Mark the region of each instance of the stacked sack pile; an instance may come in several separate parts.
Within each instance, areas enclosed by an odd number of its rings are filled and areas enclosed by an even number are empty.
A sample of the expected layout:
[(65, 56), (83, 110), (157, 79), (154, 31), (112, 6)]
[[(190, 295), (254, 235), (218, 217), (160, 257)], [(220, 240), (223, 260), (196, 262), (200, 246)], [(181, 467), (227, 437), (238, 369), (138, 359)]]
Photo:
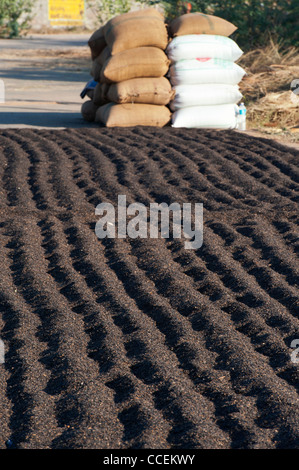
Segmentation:
[(105, 85), (99, 83), (100, 79), (100, 74), (104, 58), (109, 51), (105, 40), (104, 27), (102, 27), (93, 33), (88, 42), (91, 53), (92, 64), (90, 73), (93, 78), (93, 80), (88, 83), (86, 93), (80, 96), (83, 98), (86, 94), (90, 99), (84, 102), (81, 108), (81, 113), (84, 119), (90, 122), (94, 121), (98, 107), (106, 102), (105, 93)]
[(238, 108), (236, 104), (242, 97), (238, 85), (246, 71), (234, 62), (241, 57), (243, 52), (229, 36), (237, 29), (233, 24), (219, 17), (197, 13), (183, 15), (170, 22), (170, 34), (172, 38), (165, 52), (171, 61), (169, 76), (175, 91), (175, 96), (170, 106), (173, 112), (172, 127), (203, 128), (218, 128), (222, 129), (237, 128)]
[(82, 114), (85, 119), (102, 123), (107, 127), (124, 127), (141, 125), (163, 127), (171, 120), (171, 112), (168, 106), (174, 95), (170, 82), (165, 76), (169, 70), (170, 61), (165, 53), (168, 42), (168, 34), (163, 15), (153, 8), (131, 12), (114, 17), (92, 35), (89, 41), (92, 57), (92, 76), (97, 83), (93, 91), (90, 95), (92, 99), (84, 103), (82, 107)]

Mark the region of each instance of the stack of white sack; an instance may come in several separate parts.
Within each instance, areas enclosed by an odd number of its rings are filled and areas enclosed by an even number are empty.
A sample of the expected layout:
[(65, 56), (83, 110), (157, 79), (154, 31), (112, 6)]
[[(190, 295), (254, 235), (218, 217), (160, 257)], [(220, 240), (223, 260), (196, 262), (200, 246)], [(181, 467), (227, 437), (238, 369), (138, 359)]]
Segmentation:
[(196, 13), (177, 18), (170, 26), (170, 31), (174, 37), (168, 45), (166, 52), (171, 62), (169, 75), (171, 83), (175, 91), (175, 96), (170, 105), (172, 112), (172, 127), (202, 128), (217, 128), (224, 129), (235, 128), (237, 124), (238, 108), (237, 104), (242, 98), (238, 85), (245, 74), (245, 70), (235, 63), (243, 53), (235, 41), (228, 37), (236, 29), (234, 25), (220, 18)]

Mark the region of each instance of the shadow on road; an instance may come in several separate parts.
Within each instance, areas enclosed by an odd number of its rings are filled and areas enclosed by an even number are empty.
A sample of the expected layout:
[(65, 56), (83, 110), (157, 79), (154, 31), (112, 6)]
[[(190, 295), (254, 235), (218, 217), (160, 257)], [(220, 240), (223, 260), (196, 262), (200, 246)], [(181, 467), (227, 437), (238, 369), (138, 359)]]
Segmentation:
[(36, 68), (11, 68), (8, 70), (0, 70), (0, 78), (6, 80), (4, 79), (25, 80), (54, 81), (77, 82), (86, 82), (89, 77), (88, 71), (84, 70), (75, 70), (64, 68), (57, 68), (52, 70), (46, 69), (44, 70)]
[(43, 112), (19, 112), (15, 113), (6, 111), (2, 112), (0, 106), (0, 126), (5, 126), (9, 127), (16, 126), (32, 126), (37, 127), (60, 128), (64, 128), (101, 127), (101, 124), (89, 123), (83, 119), (80, 113), (72, 112), (51, 112), (47, 111)]
[(11, 39), (0, 39), (0, 49), (6, 50), (11, 49), (15, 50), (38, 49), (56, 49), (69, 48), (88, 47), (87, 43), (90, 35), (71, 35), (34, 35), (30, 37)]

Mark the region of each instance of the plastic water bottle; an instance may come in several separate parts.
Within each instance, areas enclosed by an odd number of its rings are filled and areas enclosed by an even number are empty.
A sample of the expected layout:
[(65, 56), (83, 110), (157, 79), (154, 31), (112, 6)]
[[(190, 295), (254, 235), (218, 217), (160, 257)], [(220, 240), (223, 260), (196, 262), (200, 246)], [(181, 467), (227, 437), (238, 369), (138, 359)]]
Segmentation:
[(246, 130), (246, 108), (243, 102), (239, 105), (238, 128), (240, 130)]

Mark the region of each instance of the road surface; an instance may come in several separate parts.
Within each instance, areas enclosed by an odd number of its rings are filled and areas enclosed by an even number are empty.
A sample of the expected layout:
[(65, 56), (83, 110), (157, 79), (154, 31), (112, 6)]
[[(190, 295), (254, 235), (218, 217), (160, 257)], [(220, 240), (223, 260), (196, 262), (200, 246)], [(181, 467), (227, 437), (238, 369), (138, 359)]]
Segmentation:
[(66, 35), (34, 35), (24, 39), (0, 40), (0, 57), (1, 61), (0, 78), (4, 82), (5, 90), (5, 103), (0, 104), (0, 128), (21, 128), (25, 127), (42, 128), (50, 128), (85, 127), (86, 123), (81, 116), (80, 109), (83, 102), (79, 94), (87, 81), (91, 78), (89, 73), (90, 65), (90, 58), (87, 43), (90, 34)]

